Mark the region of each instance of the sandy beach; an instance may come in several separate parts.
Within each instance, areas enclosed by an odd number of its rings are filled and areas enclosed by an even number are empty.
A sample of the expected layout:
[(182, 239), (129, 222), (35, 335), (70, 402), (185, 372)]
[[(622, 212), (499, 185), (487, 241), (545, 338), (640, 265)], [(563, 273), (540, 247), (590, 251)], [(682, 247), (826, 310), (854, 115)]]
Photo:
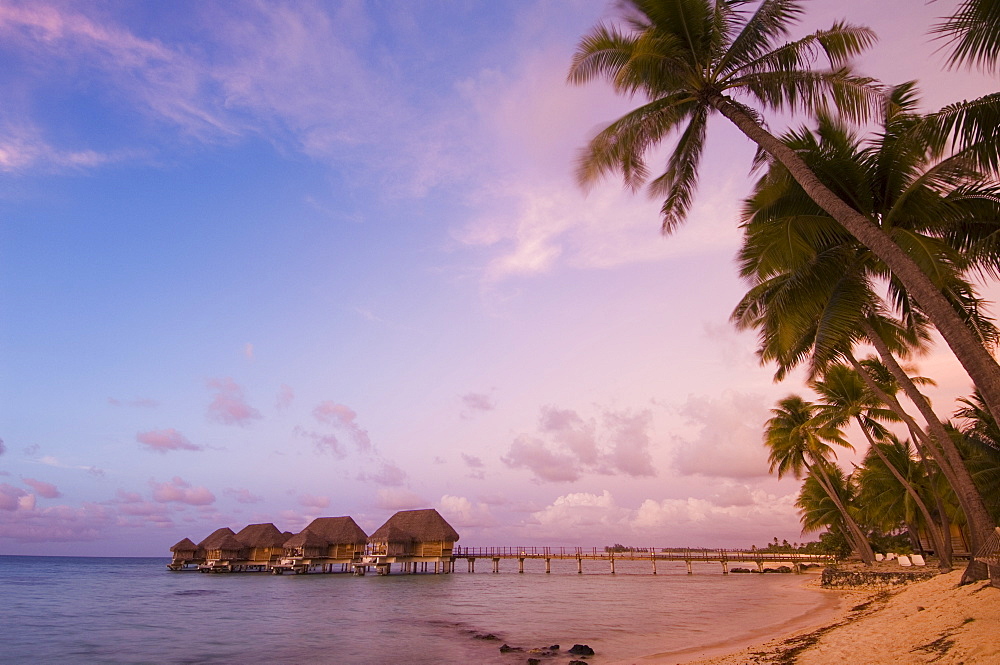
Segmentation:
[[(957, 586), (963, 572), (956, 570), (928, 580), (886, 589), (821, 590), (838, 598), (838, 609), (811, 625), (770, 640), (749, 645), (719, 645), (678, 653), (650, 655), (634, 661), (636, 665), (684, 664), (689, 665), (753, 665), (776, 664), (826, 665), (836, 663), (859, 665), (926, 663), (963, 665), (1000, 663), (1000, 590), (984, 582)], [(819, 580), (808, 582), (818, 587)]]

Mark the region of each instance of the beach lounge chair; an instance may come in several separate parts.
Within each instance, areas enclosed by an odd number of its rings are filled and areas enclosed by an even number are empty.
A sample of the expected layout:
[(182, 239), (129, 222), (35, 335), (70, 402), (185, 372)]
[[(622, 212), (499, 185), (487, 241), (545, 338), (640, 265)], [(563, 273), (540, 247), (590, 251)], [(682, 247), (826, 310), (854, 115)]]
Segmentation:
[(904, 555), (900, 555), (898, 558), (899, 565), (903, 567), (908, 567), (912, 565), (912, 564), (908, 556)]
[(894, 553), (887, 553), (886, 556), (886, 560), (889, 561), (895, 559), (897, 555)]
[(879, 553), (875, 553), (875, 558), (877, 562), (881, 562), (881, 561), (885, 560), (885, 558), (883, 554)]
[(916, 554), (910, 556), (913, 565), (918, 566), (925, 566), (926, 563), (922, 555)]

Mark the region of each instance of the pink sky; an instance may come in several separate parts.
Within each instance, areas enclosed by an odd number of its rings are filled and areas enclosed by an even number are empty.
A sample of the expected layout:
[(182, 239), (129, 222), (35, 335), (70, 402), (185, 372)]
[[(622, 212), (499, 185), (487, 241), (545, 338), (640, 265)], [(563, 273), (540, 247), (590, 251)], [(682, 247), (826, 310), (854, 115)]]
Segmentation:
[[(690, 222), (668, 239), (659, 235), (658, 202), (630, 194), (612, 180), (584, 194), (572, 179), (574, 156), (594, 130), (630, 107), (601, 85), (571, 88), (564, 81), (576, 40), (611, 10), (603, 0), (396, 6), (389, 14), (364, 3), (233, 4), (211, 2), (94, 6), (86, 3), (0, 2), (0, 72), (8, 98), (0, 114), (0, 307), (5, 312), (0, 341), (0, 554), (162, 555), (183, 536), (198, 542), (216, 528), (266, 521), (295, 532), (318, 515), (351, 515), (370, 533), (397, 509), (436, 507), (472, 545), (750, 546), (776, 537), (803, 541), (794, 504), (797, 482), (770, 478), (760, 436), (771, 404), (802, 386), (798, 376), (776, 386), (754, 357), (754, 337), (733, 331), (727, 318), (743, 292), (732, 260), (739, 242), (736, 222), (753, 150), (733, 128), (715, 122)], [(976, 72), (948, 72), (926, 29), (956, 1), (808, 2), (803, 34), (842, 18), (874, 27), (882, 39), (860, 67), (890, 83), (919, 78), (928, 109), (995, 90), (995, 80)], [(942, 417), (970, 384), (940, 345), (918, 367), (939, 382), (933, 396)]]

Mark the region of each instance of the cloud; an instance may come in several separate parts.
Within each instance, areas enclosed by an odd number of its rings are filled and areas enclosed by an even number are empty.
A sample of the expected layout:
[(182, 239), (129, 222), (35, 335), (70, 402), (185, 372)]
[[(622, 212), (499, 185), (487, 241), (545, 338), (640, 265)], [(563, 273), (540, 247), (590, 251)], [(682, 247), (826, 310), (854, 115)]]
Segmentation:
[(527, 436), (519, 436), (511, 445), (506, 455), (500, 458), (504, 464), (512, 468), (525, 468), (529, 470), (540, 480), (552, 482), (570, 482), (578, 480), (581, 476), (578, 460), (569, 454), (555, 452), (549, 449), (543, 441)]
[(33, 489), (41, 497), (50, 499), (62, 496), (61, 494), (55, 485), (42, 481), (30, 478), (23, 478), (22, 481)]
[(280, 411), (283, 411), (289, 408), (294, 400), (295, 395), (293, 389), (289, 386), (285, 384), (282, 384), (279, 389), (276, 399), (275, 407)]
[(330, 501), (329, 497), (323, 496), (316, 496), (308, 494), (303, 494), (298, 499), (298, 503), (303, 506), (310, 508), (325, 509), (329, 507)]
[(359, 475), (359, 480), (374, 482), (379, 485), (391, 487), (397, 487), (403, 485), (406, 479), (406, 473), (394, 463), (384, 460), (379, 462), (378, 468), (375, 473)]
[(464, 407), (461, 416), (466, 419), (474, 417), (475, 414), (493, 411), (496, 407), (494, 400), (490, 395), (479, 393), (468, 393), (460, 397)]
[(465, 464), (471, 471), (468, 475), (468, 477), (476, 479), (485, 479), (484, 465), (483, 461), (479, 457), (461, 453), (461, 458)]
[(376, 491), (375, 502), (375, 506), (380, 509), (393, 511), (415, 509), (421, 508), (426, 506), (427, 502), (424, 498), (409, 490), (398, 488), (383, 488)]
[(496, 525), (497, 521), (491, 513), (488, 505), (481, 503), (475, 503), (464, 497), (445, 495), (440, 498), (438, 506), (445, 519), (457, 527), (488, 527)]
[(297, 426), (292, 430), (296, 435), (307, 438), (312, 440), (316, 448), (317, 452), (322, 453), (328, 452), (333, 454), (337, 459), (343, 459), (347, 454), (341, 445), (337, 437), (331, 434), (324, 434), (307, 430), (301, 426)]
[[(55, 456), (47, 455), (35, 460), (39, 463), (57, 468), (72, 469), (82, 470), (100, 478), (104, 476), (104, 470), (97, 467), (84, 465), (72, 465), (64, 463)], [(37, 446), (30, 447), (37, 452)]]
[(542, 526), (558, 526), (560, 530), (612, 526), (618, 526), (629, 521), (630, 513), (627, 509), (619, 507), (608, 490), (604, 490), (600, 495), (586, 492), (567, 494), (559, 497), (550, 505), (531, 516)]
[(136, 435), (136, 440), (140, 443), (148, 447), (149, 450), (163, 454), (171, 450), (202, 450), (203, 447), (192, 443), (178, 431), (172, 428), (161, 430), (154, 430), (146, 432), (141, 432)]
[(727, 391), (716, 397), (692, 396), (680, 410), (681, 415), (699, 430), (695, 436), (686, 438), (675, 437), (673, 465), (681, 474), (731, 478), (747, 478), (764, 477), (768, 475), (767, 453), (762, 441), (763, 423), (768, 419), (768, 409), (762, 396)]
[(3, 508), (5, 504), (5, 487), (0, 484), (0, 540), (35, 543), (97, 541), (106, 538), (108, 530), (116, 524), (118, 519), (114, 511), (104, 506), (88, 503), (76, 508), (67, 506), (52, 506), (40, 510), (35, 508), (33, 502), (22, 502), (21, 510), (9, 511)]
[(241, 387), (234, 382), (229, 376), (224, 378), (210, 379), (207, 384), (209, 388), (216, 391), (216, 395), (208, 407), (208, 415), (209, 419), (223, 424), (244, 426), (257, 419), (262, 417), (259, 411), (247, 404)]
[(0, 483), (0, 510), (11, 511), (15, 511), (22, 507), (22, 501), (29, 493), (24, 490), (5, 483)]
[(150, 484), (153, 488), (153, 500), (162, 503), (172, 502), (195, 506), (204, 506), (214, 503), (216, 498), (212, 492), (203, 487), (194, 487), (189, 483), (180, 478), (175, 476), (171, 481), (160, 483), (150, 480)]
[(253, 504), (262, 502), (264, 500), (262, 497), (252, 494), (248, 489), (242, 488), (226, 488), (223, 490), (223, 494), (242, 504)]
[(511, 468), (524, 468), (530, 470), (538, 480), (553, 482), (570, 482), (578, 480), (585, 472), (607, 475), (623, 474), (632, 477), (655, 476), (650, 453), (651, 441), (652, 415), (647, 409), (638, 412), (605, 410), (600, 420), (583, 418), (576, 411), (546, 406), (541, 409), (537, 435), (523, 434), (517, 437), (501, 460)]
[(369, 452), (373, 448), (367, 431), (357, 423), (357, 414), (347, 406), (330, 401), (325, 401), (316, 406), (312, 413), (317, 421), (334, 427), (346, 433), (360, 452)]

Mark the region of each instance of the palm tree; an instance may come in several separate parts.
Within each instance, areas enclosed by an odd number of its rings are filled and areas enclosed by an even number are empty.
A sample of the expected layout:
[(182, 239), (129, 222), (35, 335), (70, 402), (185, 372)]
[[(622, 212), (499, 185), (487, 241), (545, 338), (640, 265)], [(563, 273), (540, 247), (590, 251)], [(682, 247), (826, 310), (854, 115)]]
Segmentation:
[[(779, 379), (796, 364), (808, 360), (812, 377), (840, 358), (852, 364), (868, 384), (870, 377), (851, 353), (856, 343), (871, 343), (925, 419), (932, 436), (924, 436), (911, 420), (907, 423), (952, 484), (973, 527), (974, 543), (984, 541), (995, 525), (956, 447), (929, 405), (895, 359), (896, 354), (904, 357), (927, 340), (926, 319), (903, 285), (895, 281), (875, 257), (831, 220), (801, 189), (782, 164), (773, 161), (744, 207), (745, 240), (739, 256), (742, 276), (753, 285), (732, 315), (738, 327), (759, 329), (761, 360), (777, 362)], [(856, 207), (878, 221), (924, 262), (969, 328), (982, 342), (992, 344), (998, 333), (984, 316), (978, 295), (964, 277), (964, 271), (991, 264), (988, 259), (963, 250), (965, 242), (957, 231), (970, 219), (987, 219), (998, 214), (995, 186), (958, 157), (933, 162), (928, 156), (924, 144), (913, 139), (907, 131), (920, 121), (913, 111), (916, 102), (912, 83), (892, 89), (878, 140), (863, 142), (840, 124), (821, 116), (817, 133), (804, 129), (789, 134), (784, 139), (822, 179)], [(901, 320), (891, 319), (888, 305), (875, 292), (875, 282), (888, 284), (888, 294)], [(902, 409), (872, 384), (871, 390), (895, 408)]]
[[(800, 519), (805, 532), (817, 531), (824, 528), (836, 537), (843, 537), (849, 544), (853, 540), (847, 537), (848, 528), (837, 502), (832, 499), (824, 487), (814, 474), (810, 473), (806, 475), (795, 504), (800, 509)], [(827, 471), (831, 485), (840, 503), (850, 509), (854, 499), (855, 489), (849, 479), (839, 467), (831, 465)]]
[(837, 491), (829, 469), (833, 466), (829, 458), (834, 455), (831, 443), (847, 448), (851, 448), (838, 428), (820, 422), (816, 417), (816, 406), (794, 394), (779, 401), (776, 407), (771, 410), (772, 416), (766, 423), (764, 441), (769, 450), (770, 472), (777, 472), (779, 479), (789, 473), (798, 478), (809, 473), (821, 486), (840, 511), (846, 527), (846, 534), (865, 563), (870, 564), (874, 562), (874, 554), (866, 536), (849, 512)]
[(932, 28), (931, 32), (951, 42), (953, 49), (949, 58), (949, 66), (976, 65), (990, 70), (995, 69), (998, 56), (1000, 56), (1000, 5), (994, 0), (964, 0), (954, 15), (946, 18)]
[[(900, 461), (898, 457), (895, 464), (888, 456), (883, 446), (892, 439), (891, 432), (881, 423), (898, 421), (898, 416), (868, 390), (859, 372), (844, 365), (836, 364), (827, 368), (822, 378), (811, 382), (810, 386), (822, 400), (818, 407), (818, 417), (830, 425), (843, 428), (851, 419), (858, 425), (869, 445), (868, 455), (873, 455), (880, 461), (881, 465), (892, 477), (921, 516), (942, 570), (950, 570), (952, 566), (950, 553), (945, 543), (945, 536), (917, 489), (897, 465)], [(911, 461), (908, 455), (904, 460)]]
[[(868, 29), (841, 23), (785, 45), (776, 44), (803, 12), (797, 0), (762, 0), (752, 12), (749, 0), (622, 0), (628, 32), (601, 23), (580, 41), (568, 78), (579, 85), (600, 77), (607, 79), (619, 94), (644, 96), (645, 103), (608, 126), (593, 138), (584, 152), (577, 172), (582, 184), (591, 183), (610, 172), (621, 171), (627, 186), (637, 190), (649, 179), (645, 155), (672, 133), (680, 136), (663, 173), (650, 183), (651, 194), (666, 196), (662, 209), (664, 232), (670, 232), (682, 221), (692, 202), (710, 114), (719, 113), (732, 122), (763, 151), (782, 164), (817, 205), (880, 259), (927, 314), (981, 391), (992, 413), (1000, 416), (1000, 367), (918, 263), (869, 217), (854, 208), (821, 181), (796, 152), (765, 129), (760, 111), (729, 95), (742, 95), (766, 110), (817, 110), (832, 102), (846, 117), (863, 117), (877, 98), (870, 80), (853, 75), (846, 67), (847, 60), (873, 43), (876, 36)], [(825, 73), (808, 69), (816, 53), (824, 53), (834, 69)]]
[[(905, 524), (913, 541), (919, 544), (919, 531), (922, 527), (929, 533), (938, 526), (915, 502), (914, 495), (902, 483), (917, 490), (916, 497), (928, 496), (932, 489), (924, 468), (913, 456), (914, 451), (909, 441), (905, 441), (889, 434), (884, 441), (875, 443), (867, 453), (862, 464), (853, 475), (859, 487), (858, 502), (867, 522), (875, 525), (885, 533)], [(940, 544), (932, 541), (932, 547), (939, 556), (944, 550)]]

